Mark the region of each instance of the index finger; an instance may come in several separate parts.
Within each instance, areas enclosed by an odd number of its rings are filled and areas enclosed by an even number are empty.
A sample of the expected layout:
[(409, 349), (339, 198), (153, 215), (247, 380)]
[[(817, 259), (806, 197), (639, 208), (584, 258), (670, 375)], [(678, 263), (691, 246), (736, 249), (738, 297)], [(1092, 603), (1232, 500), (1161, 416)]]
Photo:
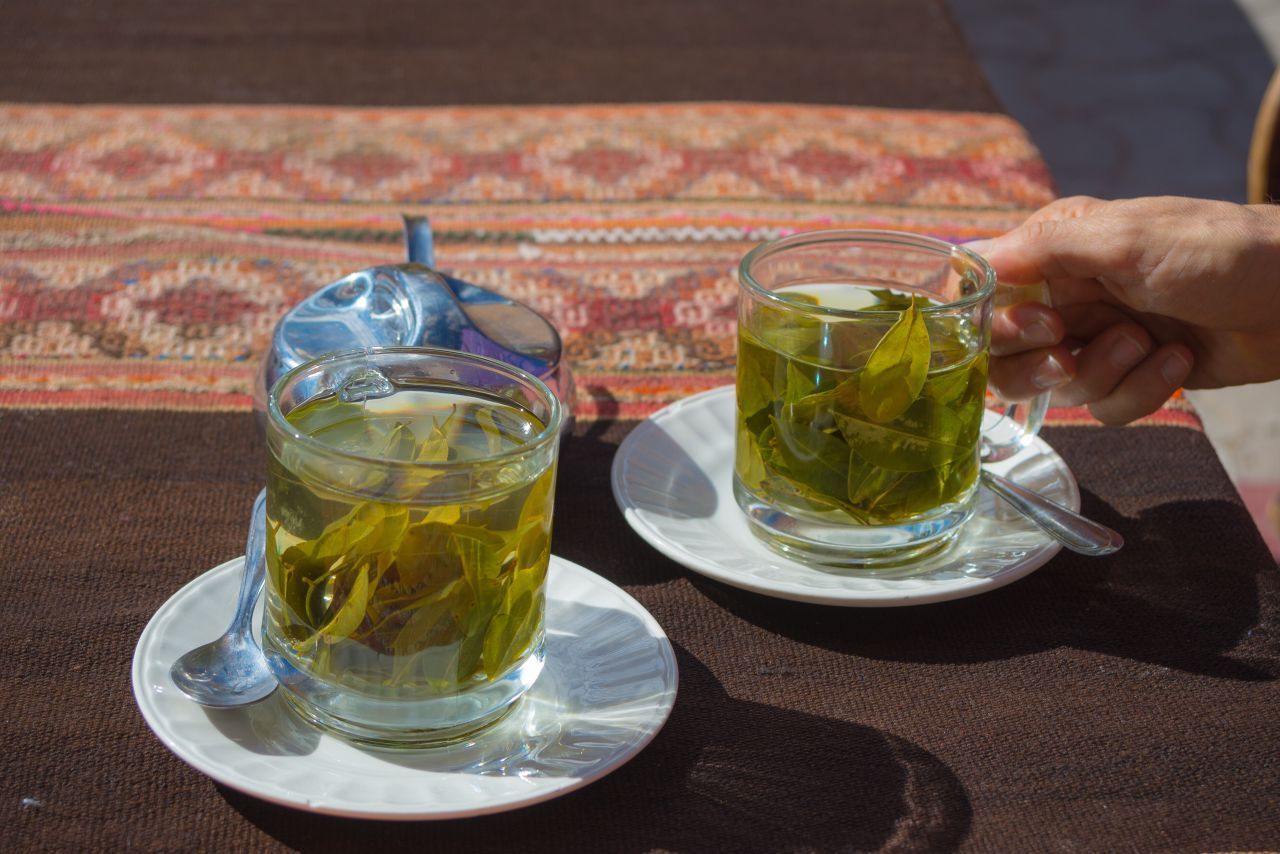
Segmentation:
[(1091, 279), (1132, 265), (1134, 251), (1143, 244), (1133, 232), (1142, 228), (1142, 222), (1131, 219), (1096, 216), (1108, 203), (1088, 197), (1075, 197), (1055, 202), (1032, 215), (1021, 225), (1004, 235), (988, 241), (977, 251), (985, 256), (1001, 280), (1014, 284), (1024, 284), (1042, 280)]

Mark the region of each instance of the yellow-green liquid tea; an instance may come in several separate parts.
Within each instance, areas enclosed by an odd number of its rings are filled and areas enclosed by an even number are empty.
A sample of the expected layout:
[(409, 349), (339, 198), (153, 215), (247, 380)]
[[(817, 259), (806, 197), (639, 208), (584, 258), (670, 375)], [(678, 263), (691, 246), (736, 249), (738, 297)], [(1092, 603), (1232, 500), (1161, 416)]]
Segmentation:
[[(737, 374), (737, 431), (736, 478), (759, 500), (784, 511), (867, 525), (903, 524), (947, 504), (964, 501), (975, 486), (979, 470), (978, 439), (984, 408), (988, 358), (971, 324), (963, 317), (929, 317), (920, 310), (931, 304), (927, 298), (855, 285), (810, 285), (783, 289), (776, 294), (796, 304), (797, 312), (761, 305), (740, 326)], [(899, 312), (890, 328), (858, 319), (830, 320), (803, 313), (804, 306)]]
[(365, 696), (395, 700), (440, 698), (500, 679), (542, 643), (545, 584), (549, 555), (554, 465), (536, 473), (480, 462), (468, 491), (455, 488), (459, 479), (471, 477), (465, 467), (431, 465), (483, 460), (529, 443), (545, 426), (535, 416), (507, 399), (444, 386), (399, 388), (390, 396), (351, 404), (331, 395), (305, 403), (286, 415), (292, 426), (331, 447), (368, 457), (413, 464), (386, 469), (373, 466), (342, 490), (300, 474), (290, 466), (290, 444), (270, 460), (267, 558), (273, 594), (268, 597), (268, 642), (302, 672)]

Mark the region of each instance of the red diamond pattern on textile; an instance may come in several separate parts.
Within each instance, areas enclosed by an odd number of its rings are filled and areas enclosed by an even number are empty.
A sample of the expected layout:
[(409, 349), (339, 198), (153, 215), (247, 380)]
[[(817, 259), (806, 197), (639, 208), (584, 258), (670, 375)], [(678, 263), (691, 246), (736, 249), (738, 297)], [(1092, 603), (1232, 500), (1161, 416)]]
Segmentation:
[(576, 173), (586, 176), (598, 183), (613, 183), (635, 172), (637, 168), (649, 162), (648, 158), (626, 150), (592, 147), (575, 152), (561, 161)]
[(337, 174), (357, 180), (369, 180), (377, 182), (400, 176), (413, 166), (413, 162), (390, 153), (378, 151), (366, 153), (355, 151), (349, 151), (327, 158), (324, 162)]
[(51, 151), (0, 150), (0, 172), (15, 172), (37, 174), (49, 172), (56, 153)]
[(840, 179), (859, 175), (875, 167), (877, 159), (872, 157), (853, 155), (816, 145), (807, 145), (779, 159), (779, 165), (792, 167), (808, 175)]
[(154, 151), (139, 145), (132, 145), (126, 148), (112, 150), (95, 157), (87, 158), (88, 162), (101, 171), (112, 175), (124, 181), (137, 181), (164, 167), (173, 165), (180, 162), (180, 158), (158, 151)]

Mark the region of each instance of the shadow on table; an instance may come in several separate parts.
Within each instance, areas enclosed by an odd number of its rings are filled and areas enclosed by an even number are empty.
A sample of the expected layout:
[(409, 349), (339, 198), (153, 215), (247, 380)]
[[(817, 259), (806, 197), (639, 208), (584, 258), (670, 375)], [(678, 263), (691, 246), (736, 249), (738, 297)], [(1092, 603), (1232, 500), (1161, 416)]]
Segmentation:
[(368, 849), (429, 843), (434, 850), (481, 851), (643, 851), (652, 849), (757, 851), (902, 849), (943, 851), (956, 849), (968, 833), (972, 810), (963, 786), (947, 766), (913, 743), (869, 727), (732, 699), (704, 666), (683, 649), (676, 648), (681, 677), (679, 698), (665, 728), (640, 756), (602, 780), (555, 800), (504, 814), (441, 822), (389, 823), (312, 815), (273, 805), (220, 786), (222, 797), (248, 820), (285, 845), (306, 850)]
[[(652, 585), (681, 577), (685, 570), (656, 551), (631, 529), (614, 499), (611, 487), (611, 467), (620, 442), (632, 426), (610, 421), (598, 421), (586, 425), (563, 442), (557, 479), (552, 549), (555, 554), (581, 565), (621, 585)], [(715, 489), (707, 482), (684, 485), (692, 494), (677, 509), (690, 515), (714, 512)]]
[(1266, 560), (1260, 538), (1226, 541), (1219, 532), (1240, 529), (1240, 507), (1225, 501), (1174, 501), (1151, 509), (1137, 519), (1123, 517), (1090, 492), (1082, 494), (1082, 512), (1122, 532), (1126, 548), (1107, 558), (1088, 558), (1063, 551), (1037, 572), (1004, 588), (973, 598), (905, 608), (851, 609), (792, 603), (757, 595), (695, 577), (693, 582), (715, 601), (746, 620), (805, 643), (877, 659), (935, 663), (964, 663), (1005, 659), (1066, 645), (1192, 673), (1239, 680), (1271, 680), (1280, 676), (1280, 663), (1273, 649), (1251, 631), (1259, 623), (1259, 585), (1280, 584), (1280, 576)]

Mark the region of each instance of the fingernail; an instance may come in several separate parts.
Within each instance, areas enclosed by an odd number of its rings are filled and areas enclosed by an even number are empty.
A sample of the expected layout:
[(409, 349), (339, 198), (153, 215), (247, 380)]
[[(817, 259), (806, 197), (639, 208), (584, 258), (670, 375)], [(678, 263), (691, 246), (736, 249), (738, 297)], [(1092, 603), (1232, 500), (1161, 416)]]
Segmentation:
[(1056, 343), (1057, 337), (1050, 327), (1044, 321), (1037, 321), (1021, 330), (1021, 338), (1024, 343), (1033, 346), (1046, 346)]
[(1192, 364), (1182, 352), (1172, 351), (1164, 359), (1160, 369), (1162, 376), (1171, 387), (1178, 387), (1185, 381), (1192, 368)]
[(1066, 370), (1054, 356), (1050, 355), (1046, 357), (1032, 375), (1032, 381), (1039, 389), (1050, 389), (1068, 382), (1070, 377)]
[(1117, 368), (1128, 369), (1138, 364), (1146, 356), (1146, 350), (1142, 343), (1130, 335), (1122, 334), (1111, 347), (1108, 356), (1112, 364)]

